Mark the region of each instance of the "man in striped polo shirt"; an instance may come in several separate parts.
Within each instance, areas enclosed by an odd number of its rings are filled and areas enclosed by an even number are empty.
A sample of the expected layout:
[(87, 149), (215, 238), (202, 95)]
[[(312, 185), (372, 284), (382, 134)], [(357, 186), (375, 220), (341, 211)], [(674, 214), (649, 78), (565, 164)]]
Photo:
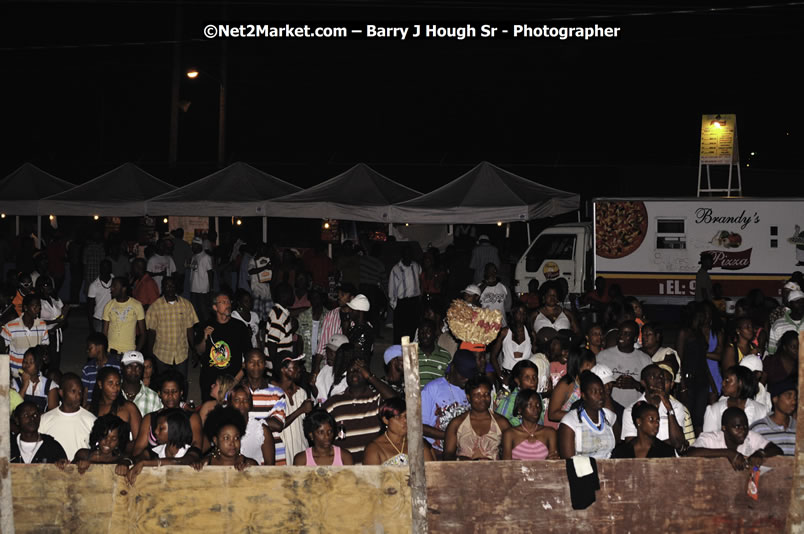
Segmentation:
[(785, 456), (791, 456), (795, 455), (797, 423), (795, 415), (798, 402), (796, 382), (791, 375), (782, 381), (770, 384), (768, 388), (773, 406), (773, 410), (770, 414), (754, 423), (750, 429), (781, 448)]
[(343, 433), (339, 437), (338, 446), (345, 448), (351, 453), (355, 464), (362, 463), (365, 447), (375, 439), (380, 431), (380, 422), (378, 417), (379, 407), (383, 398), (390, 398), (395, 396), (394, 391), (386, 384), (371, 374), (368, 369), (367, 364), (363, 359), (355, 357), (351, 360), (346, 377), (348, 386), (344, 393), (332, 396), (322, 407), (332, 415)]
[(24, 355), (28, 349), (41, 345), (49, 345), (48, 329), (45, 323), (39, 316), (41, 309), (41, 302), (38, 296), (34, 294), (28, 294), (22, 299), (22, 316), (3, 325), (0, 335), (4, 341), (10, 357), (10, 366), (13, 378), (18, 378)]
[(283, 283), (276, 288), (276, 298), (275, 303), (268, 315), (266, 329), (267, 329), (265, 339), (266, 354), (272, 361), (275, 360), (278, 352), (293, 350), (293, 339), (290, 310), (295, 300), (295, 296), (292, 288), (289, 284)]
[(282, 388), (271, 384), (266, 376), (265, 357), (259, 349), (252, 349), (246, 352), (244, 362), (245, 375), (242, 384), (248, 387), (252, 397), (252, 408), (249, 412), (249, 419), (260, 421), (270, 429), (274, 438), (276, 451), (275, 456), (275, 465), (285, 465), (285, 448), (280, 435), (285, 426), (286, 412), (287, 407), (285, 394)]

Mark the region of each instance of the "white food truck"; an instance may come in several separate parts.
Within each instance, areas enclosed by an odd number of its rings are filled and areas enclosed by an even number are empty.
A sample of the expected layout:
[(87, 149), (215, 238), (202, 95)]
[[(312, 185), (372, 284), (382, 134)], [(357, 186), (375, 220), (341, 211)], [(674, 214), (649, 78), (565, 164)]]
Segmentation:
[(750, 289), (759, 288), (768, 296), (779, 297), (784, 280), (794, 271), (804, 269), (804, 199), (715, 198), (642, 199), (603, 198), (594, 200), (594, 221), (590, 223), (575, 223), (556, 225), (541, 232), (518, 262), (515, 273), (517, 294), (527, 292), (528, 282), (535, 277), (540, 283), (561, 277), (566, 278), (571, 293), (583, 293), (597, 276), (605, 277), (609, 285), (619, 284), (624, 294), (636, 296), (652, 304), (678, 304), (688, 301), (695, 294), (695, 278), (702, 252), (713, 257), (713, 268), (709, 271), (714, 284), (720, 284), (725, 297), (743, 297)]

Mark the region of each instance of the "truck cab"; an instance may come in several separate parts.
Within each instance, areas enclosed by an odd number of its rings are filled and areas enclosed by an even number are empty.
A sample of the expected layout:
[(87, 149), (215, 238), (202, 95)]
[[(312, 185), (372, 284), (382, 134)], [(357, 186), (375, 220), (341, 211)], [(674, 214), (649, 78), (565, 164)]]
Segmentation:
[(568, 283), (570, 293), (583, 293), (585, 282), (593, 280), (594, 273), (592, 239), (592, 222), (584, 223), (566, 223), (550, 227), (541, 232), (529, 246), (518, 262), (515, 269), (515, 292), (519, 294), (528, 293), (528, 285), (531, 279), (537, 279), (540, 285), (549, 280), (564, 278)]

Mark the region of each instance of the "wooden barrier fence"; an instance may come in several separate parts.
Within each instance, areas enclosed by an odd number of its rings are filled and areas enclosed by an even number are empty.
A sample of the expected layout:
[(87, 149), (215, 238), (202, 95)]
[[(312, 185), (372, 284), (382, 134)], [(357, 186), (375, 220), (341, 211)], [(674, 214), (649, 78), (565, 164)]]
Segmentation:
[[(410, 494), (407, 468), (366, 466), (335, 468), (274, 467), (249, 469), (242, 473), (226, 467), (208, 467), (200, 472), (177, 466), (144, 469), (133, 487), (114, 474), (112, 466), (93, 466), (82, 476), (71, 465), (64, 472), (51, 465), (12, 465), (14, 515), (17, 532), (137, 533), (141, 532), (200, 533), (406, 533), (411, 531)], [(601, 485), (596, 501), (588, 510), (572, 511), (564, 462), (451, 462), (426, 464), (429, 531), (434, 533), (557, 532), (691, 532), (696, 533), (783, 532), (790, 499), (793, 459), (776, 457), (765, 461), (772, 470), (761, 478), (758, 502), (746, 496), (747, 472), (734, 472), (725, 459), (612, 460), (599, 462)]]

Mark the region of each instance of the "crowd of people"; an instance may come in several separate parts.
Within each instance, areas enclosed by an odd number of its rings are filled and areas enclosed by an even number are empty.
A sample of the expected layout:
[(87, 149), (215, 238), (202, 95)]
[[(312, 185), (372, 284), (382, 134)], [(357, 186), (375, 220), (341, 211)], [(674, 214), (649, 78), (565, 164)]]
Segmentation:
[[(12, 386), (12, 463), (76, 463), (81, 474), (93, 464), (110, 464), (132, 484), (145, 467), (167, 465), (223, 465), (242, 469), (259, 465), (407, 465), (408, 453), (402, 335), (417, 341), (425, 460), (543, 460), (586, 456), (596, 458), (723, 457), (736, 469), (759, 465), (766, 456), (795, 453), (799, 333), (804, 327), (804, 279), (796, 271), (781, 289), (781, 302), (753, 291), (737, 302), (731, 315), (713, 295), (704, 294), (683, 308), (679, 324), (661, 324), (650, 319), (643, 304), (600, 279), (585, 295), (568, 295), (565, 279), (530, 284), (528, 294), (515, 296), (498, 271), (502, 265), (496, 248), (482, 235), (471, 255), (417, 249), (394, 241), (364, 249), (347, 242), (333, 261), (320, 246), (301, 254), (238, 241), (225, 253), (215, 247), (215, 236), (195, 237), (188, 243), (176, 232), (136, 251), (113, 238), (94, 236), (84, 245), (82, 257), (87, 306), (86, 362), (80, 374), (60, 371), (65, 336), (71, 335), (67, 318), (78, 299), (66, 304), (57, 297), (64, 276), (49, 269), (49, 247), (31, 257), (32, 270), (9, 274), (4, 296), (8, 303), (0, 336), (10, 355)], [(501, 327), (494, 343), (481, 347), (454, 337), (445, 315), (452, 299), (501, 312)], [(201, 402), (188, 398), (188, 377), (198, 364)], [(386, 322), (394, 327), (392, 344), (382, 352), (375, 345)], [(63, 262), (74, 256), (57, 244)], [(666, 342), (665, 333), (678, 332), (674, 343)]]

